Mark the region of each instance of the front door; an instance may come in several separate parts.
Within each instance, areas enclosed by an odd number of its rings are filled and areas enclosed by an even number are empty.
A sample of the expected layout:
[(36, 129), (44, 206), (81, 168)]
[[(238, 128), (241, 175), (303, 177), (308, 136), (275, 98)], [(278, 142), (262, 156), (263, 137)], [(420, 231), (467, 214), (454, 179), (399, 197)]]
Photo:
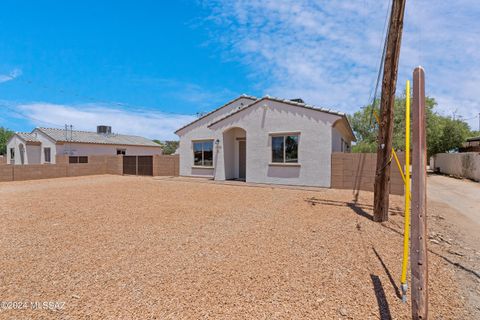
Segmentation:
[(240, 140), (239, 143), (239, 179), (246, 179), (246, 141), (244, 140)]

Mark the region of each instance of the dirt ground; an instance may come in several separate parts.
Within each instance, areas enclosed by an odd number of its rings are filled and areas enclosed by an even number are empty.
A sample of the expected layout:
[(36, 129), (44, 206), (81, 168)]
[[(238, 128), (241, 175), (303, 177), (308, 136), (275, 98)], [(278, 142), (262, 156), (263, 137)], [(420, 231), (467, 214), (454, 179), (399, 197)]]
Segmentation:
[[(249, 319), (409, 319), (410, 303), (402, 304), (399, 295), (399, 285), (402, 245), (402, 197), (392, 197), (391, 219), (388, 223), (378, 224), (371, 221), (372, 194), (366, 192), (359, 195), (357, 204), (352, 202), (352, 192), (326, 189), (307, 190), (213, 184), (190, 179), (172, 178), (161, 179), (107, 175), (99, 176), (0, 183), (1, 220), (0, 231), (0, 285), (1, 305), (0, 318), (31, 319)], [(474, 319), (456, 278), (456, 273), (464, 271), (443, 256), (444, 246), (439, 241), (430, 257), (430, 310), (432, 319)], [(14, 305), (8, 301), (23, 302)]]
[(461, 285), (461, 294), (466, 297), (475, 319), (480, 319), (480, 200), (480, 184), (466, 179), (458, 179), (446, 176), (432, 174), (428, 178), (428, 203), (430, 207), (430, 224), (429, 229), (430, 251), (434, 254), (440, 252), (443, 259), (455, 265), (457, 271), (454, 276)]

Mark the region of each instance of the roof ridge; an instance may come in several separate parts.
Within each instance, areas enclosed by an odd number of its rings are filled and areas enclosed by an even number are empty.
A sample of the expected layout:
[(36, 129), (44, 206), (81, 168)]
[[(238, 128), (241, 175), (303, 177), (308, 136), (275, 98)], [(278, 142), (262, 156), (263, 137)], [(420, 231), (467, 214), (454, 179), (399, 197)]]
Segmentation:
[[(303, 103), (299, 103), (294, 101), (272, 97), (267, 95), (257, 100), (248, 105), (243, 108), (237, 110), (209, 124), (208, 127), (210, 127), (236, 114), (251, 107), (264, 100), (268, 100), (276, 102), (282, 103), (308, 109), (320, 112), (323, 112), (336, 115), (337, 116), (347, 118), (346, 113), (334, 111), (330, 109), (314, 107), (314, 106)], [(349, 123), (350, 129), (351, 127)], [(353, 129), (352, 134), (353, 136)], [(348, 118), (347, 121), (348, 123)]]
[[(39, 129), (53, 130), (58, 131), (65, 131), (66, 129), (55, 128), (41, 127), (36, 127)], [(80, 130), (72, 130), (70, 131), (79, 132), (94, 133), (98, 133), (94, 131)], [(67, 130), (69, 130), (68, 128)]]
[[(65, 131), (65, 129), (56, 128), (38, 127), (36, 128), (39, 129), (50, 130), (61, 131)], [(79, 130), (72, 130), (70, 131), (77, 132), (86, 133), (101, 134), (97, 132), (96, 131), (80, 130)], [(141, 137), (143, 136), (135, 135), (130, 135), (118, 133), (112, 132), (111, 131), (110, 135), (114, 135), (131, 136)], [(102, 134), (104, 133), (100, 133)]]
[(267, 95), (263, 97), (263, 98), (281, 102), (288, 103), (309, 108), (323, 111), (331, 113), (335, 113), (341, 115), (345, 115), (345, 113), (331, 108), (321, 107), (306, 103), (303, 103), (282, 98)]
[[(231, 100), (217, 108), (207, 113), (200, 117), (185, 125), (178, 129), (173, 133), (177, 134), (180, 130), (182, 130), (208, 116), (225, 107), (229, 105), (242, 98), (245, 98), (253, 100), (252, 104), (253, 103), (261, 99), (258, 98), (253, 96), (250, 96), (245, 94), (241, 94), (241, 95)], [(251, 104), (251, 103), (247, 105), (247, 106)]]

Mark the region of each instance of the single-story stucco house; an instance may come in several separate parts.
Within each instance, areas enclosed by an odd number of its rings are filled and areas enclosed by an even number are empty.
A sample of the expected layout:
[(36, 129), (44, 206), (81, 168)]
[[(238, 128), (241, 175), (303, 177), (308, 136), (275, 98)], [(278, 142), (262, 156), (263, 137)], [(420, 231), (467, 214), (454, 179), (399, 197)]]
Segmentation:
[(112, 133), (110, 126), (97, 126), (97, 132), (70, 130), (50, 128), (35, 128), (31, 133), (17, 132), (7, 141), (7, 164), (36, 164), (55, 163), (56, 155), (70, 155), (70, 162), (88, 162), (88, 155), (153, 155), (162, 154), (162, 150), (160, 145), (144, 137)]
[(267, 96), (262, 98), (242, 95), (174, 132), (180, 137), (180, 145), (178, 151), (180, 158), (180, 176), (210, 177), (216, 180), (239, 179), (247, 182), (260, 183), (330, 187), (331, 165), (331, 152), (348, 152), (355, 137), (346, 115), (340, 112), (305, 104), (301, 99), (285, 100)]

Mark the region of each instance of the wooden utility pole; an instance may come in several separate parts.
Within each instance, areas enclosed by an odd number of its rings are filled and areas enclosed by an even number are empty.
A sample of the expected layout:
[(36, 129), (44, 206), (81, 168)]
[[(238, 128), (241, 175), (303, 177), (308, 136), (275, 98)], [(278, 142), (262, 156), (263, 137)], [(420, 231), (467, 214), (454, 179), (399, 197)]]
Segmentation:
[(392, 151), (394, 104), (397, 78), (398, 64), (399, 60), (405, 8), (406, 0), (393, 0), (392, 8), (390, 17), (386, 51), (384, 62), (380, 112), (380, 118), (378, 140), (376, 170), (374, 190), (374, 220), (380, 222), (388, 220), (389, 197), (390, 187), (390, 170)]
[(418, 67), (414, 69), (413, 78), (413, 105), (412, 116), (413, 122), (412, 147), (412, 191), (411, 220), (411, 263), (412, 283), (411, 287), (412, 301), (412, 319), (422, 319), (424, 320), (428, 318), (428, 274), (427, 241), (426, 193), (427, 183), (426, 179), (427, 175), (426, 169), (427, 163), (426, 128), (425, 107), (425, 74), (422, 67)]

